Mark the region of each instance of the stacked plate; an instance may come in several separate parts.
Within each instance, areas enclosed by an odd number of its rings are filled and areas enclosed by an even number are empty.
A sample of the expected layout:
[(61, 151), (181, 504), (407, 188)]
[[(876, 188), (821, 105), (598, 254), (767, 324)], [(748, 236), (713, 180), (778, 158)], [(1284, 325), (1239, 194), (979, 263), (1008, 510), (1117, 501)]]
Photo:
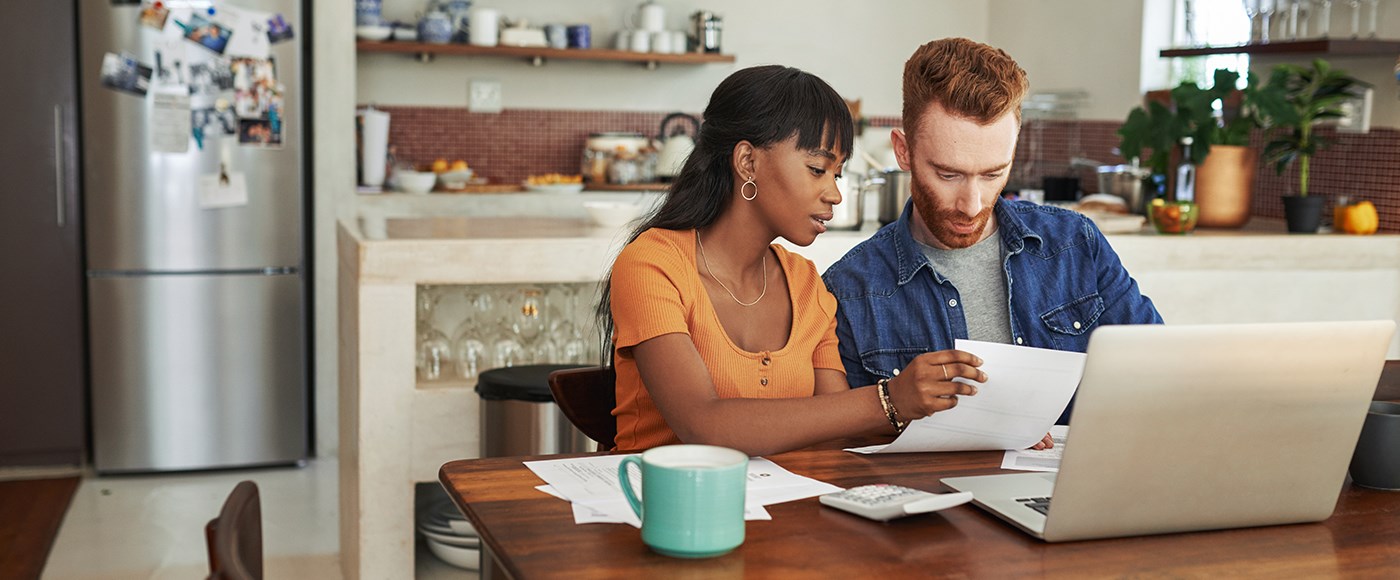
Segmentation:
[(418, 517), (418, 530), (426, 539), (430, 551), (441, 560), (458, 567), (471, 570), (478, 570), (480, 565), (480, 539), (475, 529), (450, 501), (435, 502)]

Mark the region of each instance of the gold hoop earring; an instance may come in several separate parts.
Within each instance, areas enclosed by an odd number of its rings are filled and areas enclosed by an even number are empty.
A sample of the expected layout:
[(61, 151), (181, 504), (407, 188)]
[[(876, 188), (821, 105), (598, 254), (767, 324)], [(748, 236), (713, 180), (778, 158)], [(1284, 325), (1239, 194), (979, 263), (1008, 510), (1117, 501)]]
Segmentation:
[[(742, 197), (747, 201), (751, 201), (757, 197), (758, 193), (758, 188), (752, 177), (750, 177), (742, 184), (740, 192)], [(744, 195), (745, 187), (752, 185), (754, 189), (752, 196)]]

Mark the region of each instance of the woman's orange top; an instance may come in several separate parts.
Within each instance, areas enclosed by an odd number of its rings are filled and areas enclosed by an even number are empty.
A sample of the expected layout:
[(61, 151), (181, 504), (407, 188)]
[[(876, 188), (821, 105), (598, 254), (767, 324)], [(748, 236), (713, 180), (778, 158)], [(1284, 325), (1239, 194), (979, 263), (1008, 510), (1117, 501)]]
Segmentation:
[(617, 407), (612, 411), (617, 421), (616, 449), (632, 451), (681, 442), (660, 414), (641, 379), (635, 360), (631, 356), (631, 347), (652, 338), (671, 333), (688, 334), (708, 370), (720, 398), (787, 398), (813, 396), (816, 368), (845, 372), (838, 353), (835, 318), (837, 302), (821, 281), (813, 263), (774, 244), (773, 249), (786, 276), (793, 313), (792, 329), (786, 345), (776, 351), (748, 352), (735, 345), (724, 330), (702, 284), (696, 261), (696, 231), (652, 228), (625, 247), (613, 265), (610, 308), (616, 325), (614, 336)]

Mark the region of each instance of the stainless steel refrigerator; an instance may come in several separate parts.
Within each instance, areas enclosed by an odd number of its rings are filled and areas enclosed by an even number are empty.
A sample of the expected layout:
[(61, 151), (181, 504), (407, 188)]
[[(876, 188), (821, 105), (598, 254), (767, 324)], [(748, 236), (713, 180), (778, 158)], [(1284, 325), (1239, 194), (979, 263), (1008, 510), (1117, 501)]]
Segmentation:
[(87, 294), (93, 460), (98, 472), (167, 471), (303, 462), (309, 452), (307, 301), (304, 128), (300, 0), (179, 1), (81, 0), (78, 5)]

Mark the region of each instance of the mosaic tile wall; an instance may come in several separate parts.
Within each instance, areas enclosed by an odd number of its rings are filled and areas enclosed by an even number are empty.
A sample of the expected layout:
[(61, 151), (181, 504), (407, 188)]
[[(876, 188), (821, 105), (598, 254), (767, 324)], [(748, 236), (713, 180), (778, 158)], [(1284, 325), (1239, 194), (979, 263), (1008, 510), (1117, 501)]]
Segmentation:
[[(473, 114), (462, 108), (384, 107), (391, 115), (391, 141), (400, 160), (424, 164), (437, 158), (463, 159), (494, 182), (514, 183), (529, 175), (549, 172), (578, 173), (584, 140), (591, 132), (624, 131), (655, 135), (665, 112), (580, 111), (508, 109), (499, 114)], [(1400, 129), (1374, 128), (1368, 134), (1339, 134), (1325, 129), (1320, 134), (1334, 140), (1331, 147), (1313, 159), (1310, 190), (1331, 200), (1338, 196), (1371, 201), (1379, 208), (1382, 232), (1400, 232)], [(1071, 157), (1081, 157), (1108, 164), (1124, 162), (1111, 151), (1118, 145), (1117, 121), (1083, 120), (1030, 120), (1023, 126), (1011, 187), (1039, 187), (1045, 176), (1077, 176), (1086, 194), (1098, 190), (1093, 169), (1070, 167)], [(1255, 177), (1254, 216), (1282, 218), (1281, 196), (1297, 183), (1296, 166), (1281, 176), (1262, 166)], [(899, 117), (876, 117), (868, 119), (874, 127), (898, 126)], [(1256, 135), (1256, 146), (1263, 140)]]

